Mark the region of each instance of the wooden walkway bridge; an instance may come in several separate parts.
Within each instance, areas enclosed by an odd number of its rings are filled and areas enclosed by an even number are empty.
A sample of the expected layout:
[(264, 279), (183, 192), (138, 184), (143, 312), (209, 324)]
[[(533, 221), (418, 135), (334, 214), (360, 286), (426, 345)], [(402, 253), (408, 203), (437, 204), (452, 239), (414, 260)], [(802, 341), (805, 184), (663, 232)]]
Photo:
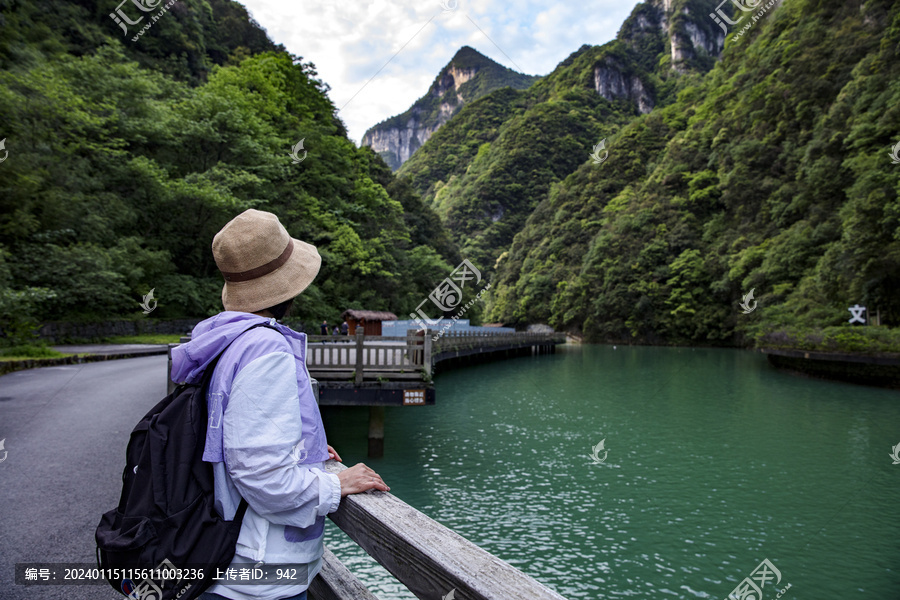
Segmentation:
[[(329, 388), (330, 381), (347, 381), (359, 386), (367, 382), (402, 381), (415, 385), (431, 381), (437, 363), (474, 356), (537, 354), (553, 352), (556, 344), (565, 343), (565, 335), (560, 333), (517, 333), (447, 332), (435, 340), (436, 332), (409, 330), (406, 336), (365, 336), (360, 326), (354, 336), (308, 335), (307, 366), (311, 376), (319, 380), (323, 391)], [(328, 397), (322, 397), (322, 405), (341, 404)]]
[[(368, 444), (370, 457), (383, 456), (384, 406), (421, 406), (435, 404), (435, 389), (432, 381), (437, 365), (444, 367), (463, 362), (482, 362), (504, 357), (553, 353), (557, 344), (565, 343), (567, 337), (563, 333), (445, 332), (408, 330), (406, 336), (366, 336), (359, 326), (354, 336), (307, 335), (307, 367), (312, 378), (317, 381), (319, 404), (323, 406), (369, 406), (369, 423)], [(169, 369), (171, 374), (171, 348), (176, 344), (170, 344)], [(176, 385), (169, 379), (169, 392)]]

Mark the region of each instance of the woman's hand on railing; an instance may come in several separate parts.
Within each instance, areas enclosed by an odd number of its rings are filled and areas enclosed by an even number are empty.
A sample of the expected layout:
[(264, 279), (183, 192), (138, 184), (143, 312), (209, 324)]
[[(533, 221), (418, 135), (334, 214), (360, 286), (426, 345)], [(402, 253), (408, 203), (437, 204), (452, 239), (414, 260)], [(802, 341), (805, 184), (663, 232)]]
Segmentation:
[(329, 445), (327, 445), (327, 449), (329, 457), (329, 459), (333, 459), (337, 461), (338, 462), (342, 462), (342, 459), (333, 447)]
[(341, 497), (351, 494), (355, 494), (374, 489), (382, 491), (390, 491), (390, 489), (376, 472), (361, 462), (352, 467), (345, 469), (338, 474), (341, 486)]

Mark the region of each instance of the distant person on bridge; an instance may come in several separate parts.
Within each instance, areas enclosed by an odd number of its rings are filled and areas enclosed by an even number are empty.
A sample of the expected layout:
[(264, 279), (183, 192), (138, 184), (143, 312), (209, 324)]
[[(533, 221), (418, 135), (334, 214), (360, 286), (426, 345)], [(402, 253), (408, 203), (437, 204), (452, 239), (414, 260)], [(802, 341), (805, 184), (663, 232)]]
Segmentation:
[(203, 460), (214, 465), (216, 506), (224, 518), (233, 521), (242, 497), (248, 504), (230, 567), (237, 569), (253, 567), (258, 563), (288, 565), (298, 574), (292, 584), (270, 585), (243, 582), (215, 584), (198, 598), (202, 600), (305, 600), (309, 583), (322, 567), (324, 516), (337, 509), (342, 496), (373, 490), (389, 490), (379, 475), (361, 463), (334, 475), (324, 471), (324, 462), (330, 458), (342, 460), (327, 441), (305, 363), (306, 336), (276, 322), (288, 313), (294, 298), (312, 283), (322, 263), (316, 247), (291, 237), (274, 214), (249, 209), (230, 221), (214, 238), (212, 246), (215, 261), (226, 280), (221, 297), (226, 310), (196, 325), (190, 342), (173, 349), (172, 378), (177, 381), (198, 381), (208, 364), (226, 348), (214, 370), (207, 397), (209, 419)]
[(341, 334), (344, 335), (349, 335), (349, 325), (345, 319), (341, 325)]
[(323, 321), (320, 327), (320, 334), (323, 335), (328, 335), (329, 332), (328, 327), (327, 320), (323, 320)]

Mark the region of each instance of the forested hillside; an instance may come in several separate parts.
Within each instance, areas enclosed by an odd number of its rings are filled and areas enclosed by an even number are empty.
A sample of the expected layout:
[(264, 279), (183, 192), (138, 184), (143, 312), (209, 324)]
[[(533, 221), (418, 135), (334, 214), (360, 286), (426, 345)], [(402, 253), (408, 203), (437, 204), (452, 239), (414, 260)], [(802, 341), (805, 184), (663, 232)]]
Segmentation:
[[(132, 26), (127, 38), (109, 15), (109, 7), (93, 2), (6, 2), (0, 15), (0, 134), (9, 156), (0, 165), (0, 325), (7, 338), (21, 329), (23, 320), (96, 319), (141, 315), (139, 300), (153, 287), (159, 305), (153, 317), (204, 316), (219, 311), (222, 279), (209, 251), (212, 237), (228, 220), (249, 207), (276, 212), (292, 235), (317, 245), (324, 261), (315, 284), (302, 295), (295, 311), (309, 322), (334, 318), (347, 306), (409, 312), (458, 259), (457, 251), (433, 211), (370, 150), (352, 144), (313, 66), (273, 45), (238, 3), (221, 0), (176, 3), (136, 41), (131, 40), (141, 25)], [(295, 165), (288, 154), (302, 138), (307, 158)]]
[[(584, 163), (593, 145), (610, 136), (639, 115), (673, 101), (676, 89), (712, 66), (724, 39), (697, 1), (678, 0), (667, 14), (661, 0), (638, 5), (615, 40), (602, 46), (584, 45), (526, 91), (500, 90), (466, 106), (399, 170), (432, 205), (459, 243), (464, 256), (490, 271), (554, 183), (558, 183)], [(509, 321), (509, 315), (497, 313), (499, 317)]]
[[(496, 270), (487, 318), (508, 323), (545, 322), (588, 338), (658, 343), (741, 343), (770, 331), (835, 326), (848, 321), (847, 306), (864, 305), (886, 325), (900, 325), (900, 165), (891, 164), (890, 148), (900, 140), (900, 5), (884, 0), (858, 2), (785, 0), (737, 38), (734, 26), (718, 62), (674, 52), (673, 16), (721, 32), (708, 16), (716, 2), (674, 3), (657, 38), (653, 23), (662, 1), (639, 4), (615, 41), (601, 47), (584, 47), (527, 92), (496, 92), (466, 107), (400, 170), (435, 206), (459, 241), (464, 255)], [(597, 64), (604, 57), (640, 82), (645, 92), (614, 100), (602, 97), (596, 85)], [(606, 138), (607, 161), (596, 165), (587, 155), (600, 138)], [(753, 288), (758, 309), (743, 315), (737, 303)], [(458, 129), (480, 120), (485, 124), (466, 137)]]

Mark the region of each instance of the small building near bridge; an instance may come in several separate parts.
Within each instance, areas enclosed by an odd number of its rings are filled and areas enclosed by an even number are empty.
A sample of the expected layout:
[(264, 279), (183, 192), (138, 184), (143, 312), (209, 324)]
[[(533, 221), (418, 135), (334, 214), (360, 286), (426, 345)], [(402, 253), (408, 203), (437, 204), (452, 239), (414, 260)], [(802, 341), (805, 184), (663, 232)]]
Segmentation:
[(393, 313), (385, 311), (377, 311), (353, 309), (347, 309), (342, 314), (342, 319), (346, 320), (349, 326), (349, 334), (353, 336), (358, 326), (364, 327), (364, 335), (382, 335), (382, 321), (397, 321), (397, 316)]

